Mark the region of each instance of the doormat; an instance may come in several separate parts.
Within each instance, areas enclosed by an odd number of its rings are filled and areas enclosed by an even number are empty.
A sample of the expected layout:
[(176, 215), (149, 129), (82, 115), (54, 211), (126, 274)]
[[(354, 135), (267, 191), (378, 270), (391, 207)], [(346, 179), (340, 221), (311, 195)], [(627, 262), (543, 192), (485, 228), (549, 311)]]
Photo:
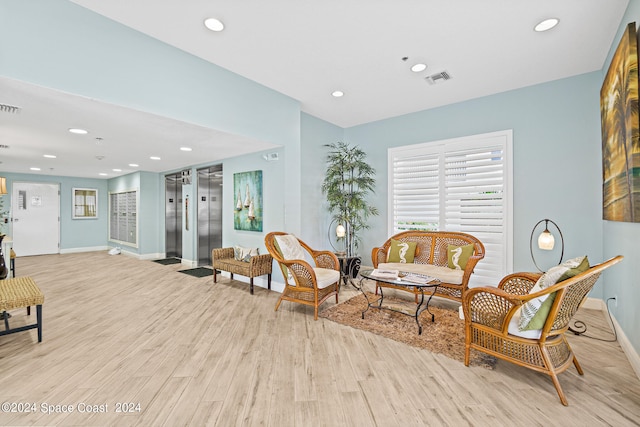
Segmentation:
[(167, 258), (163, 259), (155, 260), (153, 261), (162, 265), (178, 264), (181, 263), (181, 259), (177, 258)]
[(211, 276), (213, 275), (213, 270), (209, 268), (203, 267), (200, 267), (196, 268), (183, 270), (179, 270), (178, 272), (190, 275), (191, 276), (198, 277), (198, 278), (202, 277)]
[[(454, 360), (464, 362), (465, 340), (464, 321), (459, 318), (458, 311), (430, 306), (429, 310), (435, 314), (435, 322), (431, 323), (431, 317), (426, 310), (420, 314), (420, 318), (423, 329), (422, 335), (418, 335), (417, 325), (413, 316), (408, 316), (398, 313), (373, 308), (368, 310), (365, 315), (365, 319), (362, 319), (362, 312), (367, 308), (367, 301), (364, 295), (360, 294), (346, 301), (321, 311), (319, 316), (338, 323), (386, 337), (406, 344), (433, 352), (442, 354)], [(471, 366), (482, 366), (493, 370), (497, 361), (495, 357), (471, 350)], [(391, 297), (385, 297), (385, 302), (397, 303), (397, 298)], [(373, 301), (378, 297), (368, 292), (369, 301)]]

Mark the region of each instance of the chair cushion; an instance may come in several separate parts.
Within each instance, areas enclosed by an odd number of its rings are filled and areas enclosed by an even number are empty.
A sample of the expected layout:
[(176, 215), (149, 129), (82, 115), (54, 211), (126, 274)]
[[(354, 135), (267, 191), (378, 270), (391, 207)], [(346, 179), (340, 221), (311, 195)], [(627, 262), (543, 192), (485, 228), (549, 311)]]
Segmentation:
[(294, 260), (298, 259), (303, 260), (305, 259), (305, 250), (300, 244), (299, 240), (293, 235), (288, 234), (286, 235), (281, 235), (275, 236), (275, 238), (278, 248), (281, 253), (282, 257), (286, 260)]
[[(518, 327), (520, 331), (536, 330), (543, 327), (552, 305), (555, 298), (555, 293), (551, 293), (528, 301), (520, 309), (520, 317), (518, 323)], [(540, 277), (529, 293), (534, 293), (572, 277), (589, 269), (589, 263), (587, 257), (583, 256), (568, 260), (561, 264), (550, 269)]]
[(430, 276), (434, 277), (445, 283), (454, 284), (462, 284), (464, 274), (464, 270), (455, 270), (447, 267), (435, 266), (430, 264), (406, 263), (378, 263), (378, 269), (391, 270), (396, 270), (404, 272)]
[(334, 284), (340, 280), (340, 272), (336, 270), (323, 268), (313, 268), (315, 273), (317, 282), (317, 286), (319, 289), (323, 289), (330, 285)]
[(475, 247), (473, 243), (468, 245), (460, 246), (448, 245), (447, 251), (448, 259), (448, 266), (450, 269), (461, 270), (465, 269), (469, 258), (473, 255)]
[(396, 263), (413, 263), (414, 259), (417, 242), (405, 242), (397, 240), (392, 239), (388, 252), (387, 262)]

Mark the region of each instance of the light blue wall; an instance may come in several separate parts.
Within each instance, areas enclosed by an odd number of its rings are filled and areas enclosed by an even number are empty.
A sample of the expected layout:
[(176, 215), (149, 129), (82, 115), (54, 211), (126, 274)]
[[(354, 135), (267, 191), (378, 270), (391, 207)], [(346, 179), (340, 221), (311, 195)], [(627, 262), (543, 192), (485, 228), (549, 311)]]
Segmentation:
[(345, 130), (325, 121), (303, 113), (301, 117), (302, 130), (301, 135), (302, 146), (301, 161), (303, 173), (301, 177), (302, 187), (302, 205), (303, 209), (302, 216), (303, 226), (299, 236), (313, 248), (331, 249), (328, 238), (328, 229), (331, 220), (321, 188), (325, 173), (325, 169), (327, 150), (323, 145), (341, 141)]
[[(536, 271), (528, 250), (531, 230), (540, 219), (550, 218), (557, 222), (566, 238), (565, 258), (588, 254), (593, 263), (602, 261), (600, 124), (599, 101), (600, 73), (590, 73), (570, 78), (402, 116), (346, 129), (345, 140), (360, 146), (368, 152), (370, 162), (377, 171), (377, 190), (374, 202), (382, 214), (371, 221), (371, 228), (363, 237), (365, 249), (381, 244), (387, 237), (387, 148), (510, 129), (513, 129), (514, 187), (514, 271)], [(594, 296), (602, 297), (602, 289), (600, 285), (594, 290)]]
[[(606, 287), (604, 298), (617, 296), (617, 304), (610, 305), (613, 314), (636, 351), (640, 353), (640, 313), (637, 308), (640, 300), (640, 254), (637, 249), (640, 238), (640, 224), (620, 222), (603, 221), (603, 247), (605, 258), (621, 254), (625, 256), (624, 260), (605, 273)], [(617, 47), (624, 29), (630, 22), (635, 22), (638, 29), (640, 22), (640, 0), (630, 0), (626, 13), (622, 20), (620, 27), (611, 47), (609, 55), (604, 65), (600, 79), (600, 84), (603, 81), (614, 53)]]
[[(0, 170), (0, 175), (7, 178), (8, 195), (3, 196), (4, 209), (8, 209), (11, 205), (11, 195), (14, 182), (32, 182), (55, 183), (60, 185), (60, 248), (61, 252), (108, 246), (106, 230), (108, 218), (107, 181), (103, 180), (43, 175), (7, 173)], [(72, 220), (72, 188), (92, 188), (98, 190), (98, 219)]]

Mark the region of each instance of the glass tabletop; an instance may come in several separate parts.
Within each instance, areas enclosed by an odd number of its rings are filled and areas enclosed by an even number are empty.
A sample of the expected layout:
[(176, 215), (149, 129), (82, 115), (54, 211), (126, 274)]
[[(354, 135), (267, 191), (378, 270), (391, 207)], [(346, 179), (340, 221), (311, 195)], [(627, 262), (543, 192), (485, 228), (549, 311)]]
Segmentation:
[[(427, 287), (437, 286), (440, 284), (440, 280), (433, 277), (395, 271), (396, 270), (382, 270), (372, 269), (361, 269), (359, 273), (363, 278), (400, 286)], [(397, 273), (397, 277), (393, 277), (393, 273)], [(392, 274), (385, 274), (385, 272), (389, 272)]]

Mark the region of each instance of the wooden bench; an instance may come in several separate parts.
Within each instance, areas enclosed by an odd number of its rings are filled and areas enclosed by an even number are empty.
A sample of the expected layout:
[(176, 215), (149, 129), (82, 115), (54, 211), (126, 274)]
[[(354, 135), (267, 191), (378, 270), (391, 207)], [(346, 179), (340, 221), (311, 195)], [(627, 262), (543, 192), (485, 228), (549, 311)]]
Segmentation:
[[(42, 342), (42, 305), (44, 302), (44, 296), (31, 277), (20, 277), (0, 281), (0, 310), (5, 326), (5, 330), (0, 332), (0, 336), (24, 331), (37, 328), (38, 338), (38, 342)], [(30, 310), (31, 306), (36, 306), (37, 323), (23, 326), (11, 329), (9, 326), (9, 317), (7, 310), (17, 309), (27, 307), (27, 315), (30, 315)]]
[(250, 294), (254, 294), (254, 289), (253, 278), (264, 275), (268, 275), (268, 289), (271, 290), (272, 256), (268, 254), (259, 255), (251, 257), (250, 262), (239, 261), (234, 258), (234, 247), (227, 248), (217, 248), (212, 250), (213, 282), (217, 284), (217, 270), (226, 271), (230, 273), (230, 278), (233, 279), (234, 273), (250, 278)]

